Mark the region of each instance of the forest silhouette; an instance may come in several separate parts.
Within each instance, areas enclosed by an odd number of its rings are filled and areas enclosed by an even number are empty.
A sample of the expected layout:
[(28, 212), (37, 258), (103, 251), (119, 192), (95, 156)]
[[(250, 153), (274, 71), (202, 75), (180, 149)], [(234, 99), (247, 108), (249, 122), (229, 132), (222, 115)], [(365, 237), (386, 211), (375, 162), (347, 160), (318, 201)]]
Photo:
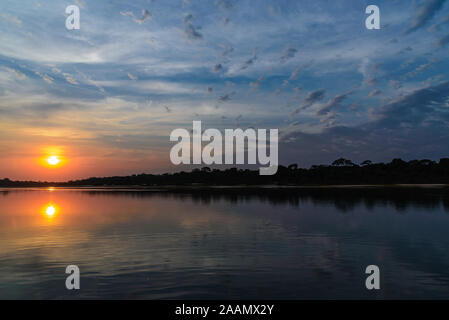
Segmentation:
[(189, 172), (182, 171), (174, 173), (156, 174), (136, 174), (128, 176), (97, 177), (63, 182), (31, 181), (14, 181), (7, 178), (0, 180), (0, 187), (44, 187), (48, 186), (61, 187), (104, 186), (185, 186), (194, 185), (227, 186), (249, 185), (254, 186), (270, 185), (287, 186), (355, 185), (380, 185), (403, 184), (449, 184), (449, 158), (442, 158), (437, 162), (429, 159), (406, 161), (399, 159), (394, 159), (388, 163), (377, 163), (367, 160), (357, 164), (345, 158), (339, 158), (329, 165), (314, 165), (307, 169), (301, 168), (295, 163), (288, 166), (279, 166), (276, 175), (266, 176), (260, 175), (258, 170), (231, 168), (223, 170), (207, 167), (193, 169)]

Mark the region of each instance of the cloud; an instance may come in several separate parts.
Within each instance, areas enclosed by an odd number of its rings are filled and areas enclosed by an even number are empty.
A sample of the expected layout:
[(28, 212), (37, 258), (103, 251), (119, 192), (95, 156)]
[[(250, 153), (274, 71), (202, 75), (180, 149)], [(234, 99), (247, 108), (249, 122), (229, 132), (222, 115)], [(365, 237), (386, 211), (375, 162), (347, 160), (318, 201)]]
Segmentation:
[(409, 34), (419, 29), (424, 26), (427, 22), (431, 20), (436, 13), (441, 9), (445, 1), (446, 0), (427, 0), (417, 11), (413, 19), (412, 23), (404, 32), (404, 34)]
[(371, 78), (366, 78), (364, 81), (364, 83), (370, 86), (372, 86), (376, 85), (379, 79), (378, 79), (374, 77), (369, 77)]
[(224, 69), (223, 68), (222, 64), (219, 63), (215, 65), (214, 66), (212, 69), (213, 72), (216, 73), (220, 72)]
[(293, 80), (297, 79), (297, 77), (298, 77), (302, 70), (302, 68), (301, 67), (297, 67), (296, 69), (292, 71), (288, 80), (290, 81)]
[[(78, 82), (71, 74), (64, 72), (58, 68), (54, 67), (51, 68), (51, 69), (54, 73), (62, 75), (67, 82), (75, 85), (79, 84)], [(43, 75), (38, 72), (35, 73), (42, 78), (44, 80), (49, 83), (53, 83), (54, 79), (51, 77), (45, 74), (46, 75)], [(87, 81), (90, 83), (91, 83), (89, 80)]]
[(436, 44), (438, 47), (442, 47), (448, 44), (449, 42), (449, 34), (446, 35), (438, 40), (436, 43)]
[(22, 25), (22, 21), (16, 16), (11, 14), (0, 14), (0, 16), (6, 20), (7, 21), (13, 23), (18, 26), (20, 26)]
[(133, 96), (137, 94), (145, 95), (149, 93), (160, 95), (168, 95), (172, 96), (179, 95), (188, 95), (194, 93), (192, 90), (192, 86), (188, 84), (180, 82), (165, 81), (155, 80), (141, 80), (137, 81), (121, 80), (114, 81), (96, 81), (96, 85), (106, 88), (108, 92), (113, 92), (119, 90), (126, 90), (127, 93)]
[(18, 70), (15, 70), (17, 69), (7, 67), (6, 69), (11, 73), (13, 73), (18, 79), (23, 80), (27, 79), (27, 76)]
[(198, 31), (196, 27), (193, 26), (192, 22), (194, 18), (192, 14), (186, 14), (183, 21), (184, 27), (184, 32), (188, 39), (193, 40), (199, 40), (203, 39), (203, 38), (202, 34)]
[(389, 82), (390, 86), (394, 88), (395, 89), (400, 89), (402, 86), (401, 82), (394, 80), (390, 80)]
[(289, 127), (299, 126), (297, 125), (299, 125), (303, 123), (304, 122), (299, 121), (295, 121), (291, 123), (290, 122)]
[(86, 110), (88, 109), (87, 105), (77, 103), (72, 101), (71, 103), (63, 102), (52, 102), (40, 101), (30, 102), (26, 99), (14, 104), (14, 108), (5, 107), (5, 104), (0, 105), (0, 113), (7, 114), (9, 119), (15, 118), (18, 126), (23, 123), (32, 124), (36, 124), (36, 121), (43, 119), (57, 118), (59, 112), (69, 112), (73, 111)]
[(371, 91), (368, 96), (371, 97), (373, 97), (381, 94), (382, 92), (382, 91), (378, 89), (375, 89)]
[(240, 69), (240, 70), (244, 70), (248, 68), (249, 67), (254, 64), (258, 57), (257, 56), (257, 50), (254, 50), (253, 56), (244, 62)]
[(297, 79), (303, 70), (311, 66), (313, 62), (314, 61), (311, 61), (307, 63), (302, 65), (303, 66), (298, 67), (292, 71), (288, 79), (283, 81), (283, 86), (285, 86), (289, 84), (289, 82)]
[(83, 1), (79, 0), (74, 0), (74, 3), (81, 8), (85, 8), (85, 5)]
[(264, 79), (264, 77), (260, 77), (256, 80), (258, 81), (250, 82), (250, 87), (254, 90), (258, 90), (261, 83)]
[(134, 74), (129, 73), (127, 74), (130, 79), (133, 80), (137, 80), (138, 78), (139, 77), (132, 75)]
[(293, 116), (301, 111), (306, 109), (323, 99), (326, 93), (327, 92), (323, 89), (319, 89), (308, 93), (301, 106), (290, 113), (290, 116)]
[(437, 61), (433, 59), (430, 59), (428, 63), (422, 64), (417, 67), (412, 71), (409, 72), (404, 75), (407, 77), (412, 78), (416, 77), (419, 73), (421, 73), (432, 66)]
[(440, 31), (442, 26), (449, 23), (449, 15), (448, 15), (445, 17), (440, 21), (436, 24), (432, 25), (429, 29), (429, 31), (434, 32)]
[(326, 91), (323, 89), (319, 89), (309, 93), (304, 101), (304, 105), (308, 107), (315, 103), (320, 101), (324, 98)]
[(221, 102), (226, 102), (231, 100), (231, 98), (235, 93), (235, 91), (228, 93), (218, 97), (218, 101)]
[(197, 31), (197, 29), (191, 24), (187, 24), (189, 25), (186, 25), (184, 30), (187, 37), (192, 40), (199, 40), (203, 39), (203, 37), (201, 33)]
[(397, 53), (398, 55), (407, 53), (408, 52), (414, 51), (413, 50), (413, 48), (409, 46), (406, 47), (402, 49)]
[(218, 0), (214, 3), (223, 10), (228, 10), (232, 8), (233, 6), (231, 2), (227, 0)]
[(150, 12), (146, 9), (142, 9), (140, 18), (137, 18), (132, 11), (121, 11), (120, 13), (121, 15), (130, 17), (134, 20), (133, 21), (139, 24), (143, 24), (144, 22), (149, 21), (152, 19), (152, 16)]
[(283, 63), (290, 59), (292, 59), (296, 54), (298, 50), (294, 48), (290, 47), (287, 47), (284, 52), (280, 59), (280, 62)]
[(234, 48), (228, 45), (224, 44), (220, 44), (220, 45), (223, 49), (222, 53), (220, 54), (224, 57), (228, 55), (234, 51)]
[(300, 87), (294, 87), (293, 90), (295, 99), (296, 98), (297, 98), (301, 95), (302, 91), (302, 88)]
[(152, 15), (151, 14), (148, 10), (144, 9), (142, 11), (142, 17), (139, 19), (137, 19), (134, 21), (138, 23), (141, 24), (152, 19)]
[(134, 15), (132, 11), (121, 11), (120, 14), (124, 16), (133, 17), (134, 17)]
[[(449, 137), (449, 128), (447, 124), (449, 120), (449, 82), (446, 81), (431, 87), (420, 88), (412, 91), (407, 94), (392, 101), (381, 108), (374, 111), (375, 120), (354, 126), (346, 126), (342, 125), (326, 128), (317, 133), (305, 133), (299, 128), (289, 132), (283, 137), (284, 141), (294, 141), (295, 143), (280, 147), (280, 159), (286, 163), (300, 160), (303, 165), (329, 162), (342, 155), (356, 161), (362, 161), (368, 159), (375, 161), (383, 161), (398, 157), (409, 158), (434, 158), (445, 157), (449, 152), (449, 145), (447, 141)], [(300, 150), (296, 146), (301, 146)]]
[(378, 79), (376, 77), (374, 73), (376, 64), (373, 64), (370, 58), (366, 57), (364, 57), (361, 61), (358, 71), (359, 72), (363, 75), (363, 84), (367, 84), (368, 85), (373, 86), (377, 83)]
[(38, 72), (35, 72), (35, 74), (42, 78), (42, 79), (48, 83), (51, 83), (49, 84), (53, 83), (54, 79), (46, 74), (42, 74)]
[(350, 91), (345, 93), (337, 95), (333, 98), (331, 99), (319, 109), (316, 113), (316, 115), (325, 115), (332, 111), (335, 108), (340, 106), (341, 104), (349, 95), (353, 93), (353, 91)]
[(420, 124), (426, 121), (430, 115), (434, 116), (439, 114), (447, 116), (449, 113), (449, 109), (444, 105), (449, 102), (449, 82), (446, 81), (431, 87), (427, 87), (415, 90), (404, 96), (397, 99), (381, 108), (379, 114), (381, 120), (377, 123), (387, 126), (397, 125), (401, 123), (407, 122), (414, 125)]
[(359, 102), (355, 102), (353, 103), (349, 106), (350, 110), (355, 111), (359, 109), (361, 105)]
[(76, 85), (79, 83), (76, 80), (71, 74), (67, 73), (63, 73), (61, 74), (65, 77), (66, 81), (72, 84)]

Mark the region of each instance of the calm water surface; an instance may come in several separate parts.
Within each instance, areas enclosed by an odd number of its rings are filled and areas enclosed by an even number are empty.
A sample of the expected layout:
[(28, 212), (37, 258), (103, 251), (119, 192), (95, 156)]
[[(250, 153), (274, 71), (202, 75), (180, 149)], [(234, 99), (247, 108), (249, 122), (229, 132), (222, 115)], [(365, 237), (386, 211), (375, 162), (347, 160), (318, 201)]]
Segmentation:
[[(222, 299), (316, 299), (449, 298), (449, 205), (445, 196), (433, 191), (421, 196), (420, 192), (396, 194), (388, 191), (373, 193), (350, 189), (330, 192), (325, 190), (295, 194), (244, 194), (237, 192), (225, 195), (198, 193), (175, 193), (142, 191), (15, 189), (2, 189), (0, 193), (0, 298), (53, 299), (92, 298), (155, 299), (213, 298)], [(381, 291), (368, 291), (365, 287), (365, 267), (371, 264), (379, 265), (381, 272)], [(78, 265), (81, 271), (81, 291), (65, 290), (65, 267), (72, 264)]]

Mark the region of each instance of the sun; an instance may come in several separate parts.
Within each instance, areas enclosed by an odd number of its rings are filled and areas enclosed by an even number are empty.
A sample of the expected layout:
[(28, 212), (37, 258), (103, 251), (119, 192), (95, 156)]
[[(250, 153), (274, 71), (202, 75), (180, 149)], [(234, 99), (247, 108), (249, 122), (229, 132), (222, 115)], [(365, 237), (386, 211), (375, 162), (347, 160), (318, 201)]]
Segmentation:
[(51, 156), (46, 159), (48, 160), (46, 160), (48, 164), (54, 166), (60, 163), (60, 160), (58, 156)]
[(46, 147), (41, 147), (39, 151), (40, 157), (36, 158), (37, 162), (39, 165), (49, 169), (57, 169), (62, 167), (66, 165), (68, 161), (66, 155), (64, 147), (56, 146), (48, 146)]

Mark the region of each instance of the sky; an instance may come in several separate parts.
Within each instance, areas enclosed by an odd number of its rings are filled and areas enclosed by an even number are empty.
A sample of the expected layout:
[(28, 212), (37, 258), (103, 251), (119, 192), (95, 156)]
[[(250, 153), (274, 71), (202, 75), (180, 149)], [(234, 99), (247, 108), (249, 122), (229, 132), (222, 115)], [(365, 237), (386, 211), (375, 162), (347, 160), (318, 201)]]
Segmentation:
[[(397, 157), (406, 160), (449, 158), (449, 0), (411, 1), (360, 1), (212, 0), (208, 1), (168, 0), (139, 1), (89, 0), (50, 1), (2, 0), (0, 6), (0, 178), (55, 181), (100, 176), (171, 172), (187, 169), (172, 165), (168, 154), (174, 143), (169, 140), (170, 132), (177, 128), (192, 128), (192, 121), (201, 120), (204, 128), (279, 128), (279, 163), (285, 165), (296, 163), (302, 167), (330, 163), (341, 156), (358, 163), (367, 160), (387, 162)], [(380, 7), (380, 30), (367, 30), (365, 7), (373, 4)], [(76, 4), (80, 9), (80, 30), (67, 30), (65, 8)], [(58, 155), (64, 160), (61, 166), (50, 168), (41, 160), (50, 155)]]

